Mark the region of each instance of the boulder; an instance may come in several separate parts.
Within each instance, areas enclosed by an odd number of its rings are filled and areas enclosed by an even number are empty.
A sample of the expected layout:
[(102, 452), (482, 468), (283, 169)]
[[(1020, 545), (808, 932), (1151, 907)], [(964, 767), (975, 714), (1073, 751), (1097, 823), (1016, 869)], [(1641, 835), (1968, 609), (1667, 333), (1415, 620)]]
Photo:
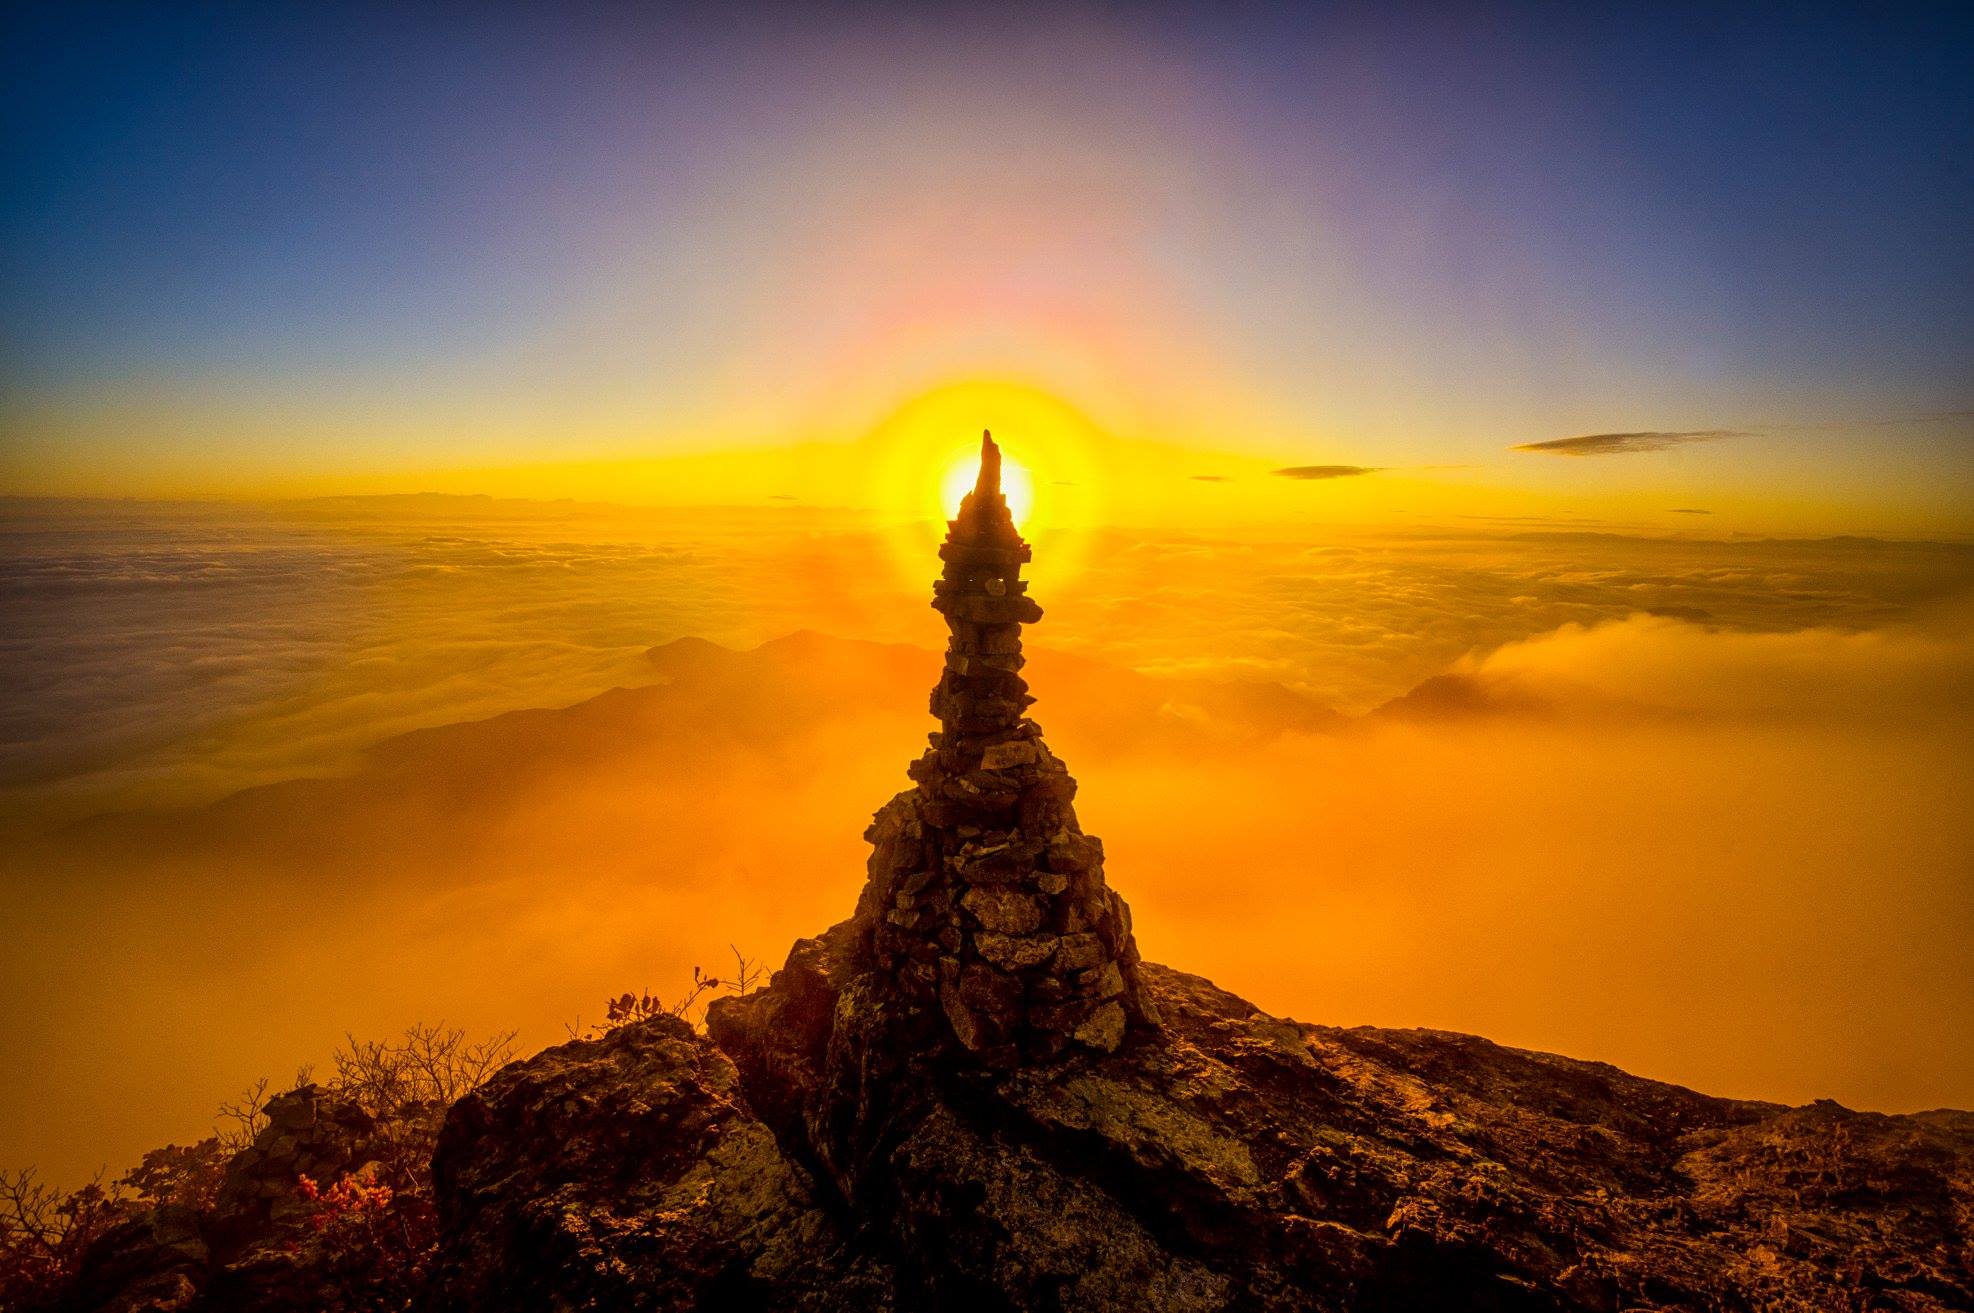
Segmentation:
[(566, 1308), (673, 1310), (891, 1308), (893, 1295), (885, 1267), (848, 1248), (836, 1220), (821, 1205), (809, 1173), (785, 1152), (740, 1091), (735, 1066), (722, 1052), (679, 1020), (663, 1017), (621, 1028), (598, 1040), (570, 1042), (508, 1068), (451, 1109), (432, 1165), (442, 1236), (427, 1308), (478, 1311)]

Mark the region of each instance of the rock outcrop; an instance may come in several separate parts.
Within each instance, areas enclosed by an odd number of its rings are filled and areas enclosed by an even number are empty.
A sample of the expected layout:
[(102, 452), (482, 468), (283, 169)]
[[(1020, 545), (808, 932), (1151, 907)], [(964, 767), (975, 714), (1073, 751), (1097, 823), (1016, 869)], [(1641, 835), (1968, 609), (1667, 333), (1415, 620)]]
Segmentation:
[(325, 1293), (342, 1283), (332, 1261), (303, 1247), (315, 1209), (295, 1188), (302, 1178), (323, 1182), (374, 1175), (391, 1152), (374, 1119), (352, 1102), (311, 1083), (271, 1098), (262, 1110), (266, 1120), (252, 1141), (229, 1160), (210, 1208), (169, 1205), (140, 1213), (105, 1233), (92, 1246), (75, 1287), (67, 1292), (59, 1307), (83, 1313), (164, 1313), (168, 1310), (224, 1310), (228, 1313), (282, 1313), (293, 1309), (326, 1306)]
[(452, 1109), (434, 1159), (435, 1187), (446, 1206), (446, 1230), (432, 1289), (434, 1306), (460, 1309), (883, 1308), (890, 1303), (889, 1272), (845, 1243), (845, 1233), (797, 1159), (784, 1153), (770, 1129), (751, 1111), (732, 1061), (679, 1020), (664, 1016), (591, 1041), (568, 1044), (506, 1069)]
[(715, 1009), (711, 1038), (655, 1021), (646, 1035), (567, 1045), (514, 1068), (455, 1110), (439, 1159), (447, 1272), (471, 1271), (434, 1306), (458, 1313), (542, 1308), (934, 1310), (1943, 1310), (1974, 1308), (1974, 1113), (1879, 1116), (1824, 1103), (1798, 1108), (1711, 1098), (1613, 1069), (1439, 1032), (1325, 1028), (1272, 1017), (1199, 978), (1145, 963), (1140, 984), (1163, 1021), (1119, 1047), (1012, 1070), (930, 1063), (908, 1082), (855, 1079), (871, 1017), (854, 945), (867, 928), (852, 922), (798, 945), (767, 989)]

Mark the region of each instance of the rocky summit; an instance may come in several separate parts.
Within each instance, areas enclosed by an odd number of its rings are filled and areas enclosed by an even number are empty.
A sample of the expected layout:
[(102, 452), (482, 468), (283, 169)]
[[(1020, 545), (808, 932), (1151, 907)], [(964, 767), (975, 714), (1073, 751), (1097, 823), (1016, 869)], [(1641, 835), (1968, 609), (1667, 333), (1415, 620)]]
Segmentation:
[(1139, 982), (1161, 1025), (1130, 1034), (1115, 1053), (1081, 1051), (1052, 1064), (1004, 1069), (918, 1061), (881, 1047), (886, 1006), (866, 954), (871, 925), (854, 920), (796, 946), (768, 989), (715, 1007), (710, 1038), (665, 1019), (515, 1064), (453, 1109), (436, 1159), (444, 1230), (435, 1309), (1116, 1310), (1938, 1310), (1974, 1308), (1974, 1114), (1898, 1117), (1717, 1099), (1586, 1063), (1439, 1032), (1327, 1028), (1276, 1019), (1197, 977), (1145, 963)]
[[(932, 705), (940, 729), (871, 826), (868, 878), (852, 918), (795, 946), (765, 988), (711, 1005), (706, 1033), (663, 1015), (511, 1063), (447, 1110), (430, 1165), (436, 1240), (410, 1254), (411, 1304), (440, 1313), (533, 1313), (537, 1310), (871, 1311), (1562, 1310), (1974, 1310), (1974, 1113), (1894, 1116), (1713, 1098), (1609, 1068), (1443, 1032), (1328, 1028), (1274, 1017), (1202, 979), (1139, 960), (1125, 903), (1105, 884), (1102, 846), (1076, 823), (1073, 783), (1027, 713), (1020, 628), (1041, 616), (1018, 575), (1029, 557), (997, 488), (998, 452), (985, 441), (980, 482), (951, 524), (934, 599), (951, 635)], [(215, 1210), (154, 1210), (106, 1236), (68, 1308), (99, 1310), (387, 1307), (318, 1298), (336, 1267), (297, 1247), (288, 1183), (304, 1173), (359, 1179), (384, 1152), (368, 1119), (302, 1089), (281, 1102), (253, 1148), (230, 1164)]]

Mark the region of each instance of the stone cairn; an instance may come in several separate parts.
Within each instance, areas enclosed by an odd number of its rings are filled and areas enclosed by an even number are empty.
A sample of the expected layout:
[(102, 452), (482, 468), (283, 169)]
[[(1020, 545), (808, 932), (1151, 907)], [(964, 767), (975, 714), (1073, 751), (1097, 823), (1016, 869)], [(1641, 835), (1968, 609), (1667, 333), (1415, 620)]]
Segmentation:
[(889, 974), (904, 1010), (989, 1067), (1011, 1067), (1081, 1050), (1115, 1051), (1132, 1024), (1153, 1024), (1140, 997), (1128, 907), (1104, 882), (1101, 841), (1082, 833), (1071, 805), (1076, 785), (1024, 712), (1034, 702), (1022, 677), (1021, 626), (1042, 618), (1018, 573), (1030, 556), (1000, 491), (1000, 452), (984, 434), (978, 482), (950, 524), (932, 606), (945, 616), (951, 636), (930, 709), (942, 725), (908, 773), (917, 784), (882, 808), (866, 835), (874, 847), (860, 910), (876, 968)]

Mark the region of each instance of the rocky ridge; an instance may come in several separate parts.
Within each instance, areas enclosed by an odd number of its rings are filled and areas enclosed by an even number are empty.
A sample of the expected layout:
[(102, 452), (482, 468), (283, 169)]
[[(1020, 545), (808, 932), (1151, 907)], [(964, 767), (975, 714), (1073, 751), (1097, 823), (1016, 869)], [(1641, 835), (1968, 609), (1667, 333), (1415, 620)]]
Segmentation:
[(899, 1056), (872, 1043), (889, 1032), (858, 945), (870, 927), (854, 920), (798, 945), (766, 990), (715, 1007), (709, 1037), (667, 1020), (514, 1065), (455, 1108), (440, 1146), (441, 1271), (431, 1307), (462, 1312), (529, 1308), (1159, 1310), (1942, 1310), (1974, 1307), (1974, 1114), (1947, 1112), (1907, 1117), (1716, 1099), (1611, 1069), (1450, 1033), (1326, 1028), (1271, 1017), (1202, 979), (1146, 963), (1139, 978), (1161, 1026), (1129, 1035), (1118, 1050), (1010, 1070)]

